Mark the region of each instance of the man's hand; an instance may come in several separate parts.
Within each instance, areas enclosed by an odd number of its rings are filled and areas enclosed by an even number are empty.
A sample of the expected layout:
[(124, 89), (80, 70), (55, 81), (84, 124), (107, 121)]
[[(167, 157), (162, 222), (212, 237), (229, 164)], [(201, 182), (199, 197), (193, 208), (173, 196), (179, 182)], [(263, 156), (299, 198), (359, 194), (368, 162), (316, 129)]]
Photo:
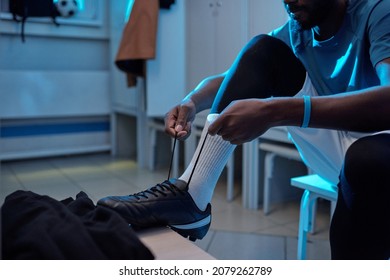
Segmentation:
[(258, 137), (267, 131), (272, 126), (270, 120), (270, 111), (267, 105), (267, 100), (251, 99), (239, 100), (233, 102), (221, 112), (220, 116), (209, 126), (208, 132), (212, 135), (220, 135), (225, 140), (237, 145), (250, 141)]
[(165, 132), (172, 137), (176, 137), (176, 133), (179, 140), (183, 140), (187, 139), (191, 132), (191, 126), (196, 114), (196, 109), (195, 105), (191, 100), (187, 99), (180, 104), (171, 109), (165, 116)]

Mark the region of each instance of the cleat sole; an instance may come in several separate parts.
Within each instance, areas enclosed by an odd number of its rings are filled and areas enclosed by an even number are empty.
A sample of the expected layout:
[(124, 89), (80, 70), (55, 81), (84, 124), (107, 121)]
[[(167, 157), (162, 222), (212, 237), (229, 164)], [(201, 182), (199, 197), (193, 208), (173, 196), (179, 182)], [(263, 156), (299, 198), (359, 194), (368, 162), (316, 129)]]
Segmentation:
[(194, 223), (181, 225), (168, 225), (171, 229), (175, 231), (179, 234), (186, 238), (188, 238), (192, 241), (196, 241), (197, 239), (201, 240), (207, 233), (209, 229), (211, 222), (211, 215), (209, 215), (209, 216), (201, 220)]

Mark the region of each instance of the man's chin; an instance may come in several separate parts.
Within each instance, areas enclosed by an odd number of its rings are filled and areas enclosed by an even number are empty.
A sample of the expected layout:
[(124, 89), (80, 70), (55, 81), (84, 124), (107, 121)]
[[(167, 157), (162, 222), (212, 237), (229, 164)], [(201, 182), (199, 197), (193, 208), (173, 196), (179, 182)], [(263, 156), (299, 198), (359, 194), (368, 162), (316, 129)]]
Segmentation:
[(312, 25), (311, 25), (306, 22), (301, 21), (294, 19), (292, 19), (292, 24), (293, 22), (292, 26), (294, 31), (298, 32), (306, 30), (310, 30), (312, 27)]

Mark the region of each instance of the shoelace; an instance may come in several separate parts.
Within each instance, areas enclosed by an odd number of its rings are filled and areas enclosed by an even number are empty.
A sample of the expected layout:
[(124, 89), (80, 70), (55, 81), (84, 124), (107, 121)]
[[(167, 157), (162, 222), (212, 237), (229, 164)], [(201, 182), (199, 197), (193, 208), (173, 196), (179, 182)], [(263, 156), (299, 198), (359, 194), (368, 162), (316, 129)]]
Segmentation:
[[(162, 183), (155, 186), (145, 191), (140, 192), (132, 195), (130, 196), (133, 196), (137, 199), (141, 199), (141, 197), (148, 198), (148, 194), (156, 197), (160, 194), (164, 196), (168, 195), (163, 191), (167, 190), (171, 192), (172, 192), (175, 196), (177, 192), (181, 194), (184, 194), (185, 192), (176, 187), (176, 186), (169, 181), (172, 167), (175, 150), (177, 139), (177, 132), (174, 139), (174, 140), (168, 174), (168, 179)], [(196, 167), (197, 165), (201, 154), (206, 141), (208, 134), (206, 134), (201, 147), (198, 155), (195, 162), (188, 181), (187, 184), (187, 188), (188, 188)]]
[(179, 193), (183, 195), (186, 193), (182, 190), (181, 190), (169, 181), (167, 180), (162, 183), (155, 186), (145, 191), (140, 192), (132, 195), (130, 196), (134, 196), (137, 199), (141, 199), (141, 197), (148, 198), (148, 195), (153, 195), (151, 196), (157, 197), (160, 195), (167, 196), (166, 191), (170, 191), (172, 193), (176, 196), (178, 192)]
[(175, 134), (174, 141), (173, 145), (172, 150), (170, 161), (169, 169), (168, 173), (168, 177), (167, 180), (171, 179), (170, 178), (172, 168), (173, 164), (173, 162), (175, 151), (177, 139), (177, 131)]
[[(202, 152), (207, 138), (209, 134), (207, 132), (202, 143), (202, 145), (198, 154), (192, 170), (188, 181), (187, 184), (187, 188), (188, 188), (193, 175), (196, 167), (198, 163), (200, 156)], [(173, 161), (175, 150), (177, 139), (177, 132), (176, 132), (173, 145), (170, 162), (167, 181), (171, 180), (170, 179), (171, 170), (173, 165)], [(174, 186), (171, 184), (170, 184), (170, 185)]]

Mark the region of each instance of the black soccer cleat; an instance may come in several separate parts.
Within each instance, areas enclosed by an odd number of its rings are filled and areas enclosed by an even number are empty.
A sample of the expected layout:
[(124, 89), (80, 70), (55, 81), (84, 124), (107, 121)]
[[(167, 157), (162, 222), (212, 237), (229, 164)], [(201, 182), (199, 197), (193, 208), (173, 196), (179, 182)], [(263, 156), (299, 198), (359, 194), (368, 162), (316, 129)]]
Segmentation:
[(97, 203), (98, 205), (108, 207), (120, 214), (128, 223), (135, 227), (143, 228), (150, 227), (167, 226), (186, 238), (188, 237), (192, 242), (198, 239), (202, 239), (208, 232), (211, 222), (211, 207), (210, 203), (204, 211), (198, 208), (188, 191), (187, 183), (181, 180), (175, 179), (171, 179), (146, 190), (132, 195), (124, 196), (111, 196), (100, 199)]

